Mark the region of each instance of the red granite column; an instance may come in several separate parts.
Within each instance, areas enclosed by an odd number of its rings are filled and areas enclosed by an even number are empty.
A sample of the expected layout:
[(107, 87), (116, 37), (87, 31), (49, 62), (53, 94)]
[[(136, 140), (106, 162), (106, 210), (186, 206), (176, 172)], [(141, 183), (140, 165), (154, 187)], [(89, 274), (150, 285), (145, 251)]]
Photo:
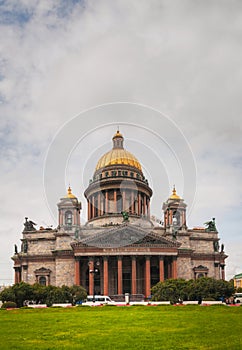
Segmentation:
[(133, 294), (137, 294), (137, 290), (136, 286), (137, 280), (136, 282), (137, 278), (136, 277), (137, 273), (136, 268), (137, 270), (136, 263), (136, 258), (134, 255), (132, 258), (132, 282), (131, 293)]
[(126, 211), (126, 194), (124, 190), (122, 193), (123, 207), (122, 211)]
[(94, 271), (94, 260), (92, 257), (89, 262), (89, 290), (89, 295), (93, 295), (94, 291), (94, 273), (90, 271)]
[(14, 281), (15, 284), (18, 283), (18, 277), (16, 268), (15, 267)]
[(170, 210), (169, 215), (169, 224), (172, 225), (173, 221), (173, 217), (172, 210)]
[(103, 276), (104, 280), (103, 283), (104, 289), (103, 291), (104, 295), (108, 295), (109, 294), (108, 289), (109, 291), (108, 286), (108, 257), (104, 257), (103, 260)]
[(134, 214), (135, 214), (135, 205), (134, 196), (134, 192), (132, 189), (131, 194), (131, 213)]
[(114, 212), (117, 213), (117, 190), (114, 190)]
[(141, 196), (139, 192), (138, 194), (138, 214), (140, 217), (141, 213)]
[(80, 260), (77, 258), (76, 257), (75, 264), (75, 285), (80, 285)]
[(150, 256), (146, 256), (145, 267), (145, 296), (146, 298), (150, 296), (151, 290), (150, 292), (151, 287), (150, 278)]
[(150, 218), (150, 201), (148, 198), (147, 211), (148, 211), (147, 214), (148, 218)]
[(224, 280), (225, 280), (225, 267), (224, 269), (225, 265), (221, 265), (221, 279)]
[(143, 206), (144, 215), (147, 215), (147, 204), (146, 195), (144, 195), (144, 199)]
[(173, 257), (172, 266), (172, 277), (173, 279), (177, 279), (177, 257), (175, 256)]
[(118, 258), (118, 294), (123, 294), (123, 284), (122, 269), (122, 258), (120, 255)]
[(102, 215), (101, 214), (101, 193), (98, 193), (98, 216)]
[(93, 194), (92, 199), (92, 218), (96, 217), (95, 216), (95, 198)]
[(164, 280), (164, 258), (165, 257), (161, 256), (159, 258), (159, 274), (160, 282), (163, 282)]
[(88, 221), (90, 218), (90, 202), (88, 198)]
[(17, 267), (15, 269), (15, 284), (18, 283), (22, 282), (21, 281), (20, 274), (20, 269), (21, 268)]
[(105, 197), (105, 212), (107, 215), (108, 211), (108, 190), (106, 190)]

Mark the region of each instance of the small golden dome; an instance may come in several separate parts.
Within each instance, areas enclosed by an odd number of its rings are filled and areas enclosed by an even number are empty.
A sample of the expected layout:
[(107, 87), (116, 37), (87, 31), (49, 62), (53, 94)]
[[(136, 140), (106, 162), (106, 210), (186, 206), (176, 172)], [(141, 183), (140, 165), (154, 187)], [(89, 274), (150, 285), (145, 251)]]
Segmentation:
[(76, 198), (76, 196), (72, 194), (72, 190), (71, 189), (69, 185), (66, 198)]
[(172, 193), (173, 192), (171, 196), (170, 195), (169, 199), (181, 199), (181, 197), (177, 195), (176, 190), (174, 185), (173, 189)]
[(96, 171), (102, 168), (112, 165), (126, 165), (134, 167), (141, 171), (142, 171), (142, 168), (140, 163), (134, 155), (123, 148), (123, 138), (122, 134), (118, 130), (113, 137), (113, 149), (110, 151), (104, 154), (99, 160), (96, 166)]

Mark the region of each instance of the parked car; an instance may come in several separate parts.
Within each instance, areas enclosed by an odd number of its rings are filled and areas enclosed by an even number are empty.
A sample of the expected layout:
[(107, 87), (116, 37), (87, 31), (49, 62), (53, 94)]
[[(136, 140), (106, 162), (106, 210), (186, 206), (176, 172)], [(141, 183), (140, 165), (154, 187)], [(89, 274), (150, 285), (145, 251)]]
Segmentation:
[(111, 300), (112, 299), (108, 296), (98, 295), (88, 295), (86, 300), (81, 304), (84, 305), (115, 305), (115, 301)]
[(234, 296), (235, 303), (242, 303), (242, 293), (235, 293)]

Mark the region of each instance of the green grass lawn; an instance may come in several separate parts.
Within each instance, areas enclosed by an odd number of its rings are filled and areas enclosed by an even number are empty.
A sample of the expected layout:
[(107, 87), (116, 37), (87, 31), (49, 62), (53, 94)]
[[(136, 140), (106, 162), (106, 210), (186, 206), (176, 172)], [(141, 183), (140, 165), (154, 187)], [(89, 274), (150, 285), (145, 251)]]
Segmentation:
[(171, 350), (176, 349), (187, 349), (192, 350), (199, 349), (210, 350), (214, 349), (225, 350), (242, 350), (242, 307), (212, 306), (208, 307), (193, 305), (191, 306), (141, 306), (119, 307), (110, 306), (98, 307), (79, 307), (64, 309), (59, 308), (0, 310), (0, 342), (1, 350), (6, 349), (107, 349), (123, 349), (127, 350), (138, 349), (160, 349)]

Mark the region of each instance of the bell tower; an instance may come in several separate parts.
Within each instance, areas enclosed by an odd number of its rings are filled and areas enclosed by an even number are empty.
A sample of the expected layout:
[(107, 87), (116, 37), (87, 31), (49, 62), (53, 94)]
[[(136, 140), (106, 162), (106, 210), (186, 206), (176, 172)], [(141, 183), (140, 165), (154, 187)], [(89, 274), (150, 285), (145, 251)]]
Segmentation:
[(184, 203), (184, 199), (177, 195), (175, 185), (173, 188), (172, 194), (164, 204), (163, 202), (163, 206), (162, 208), (164, 212), (164, 225), (165, 229), (172, 227), (178, 230), (182, 228), (186, 228), (186, 209), (187, 205)]
[(59, 227), (71, 233), (75, 233), (77, 228), (80, 227), (80, 218), (81, 202), (78, 202), (78, 200), (76, 196), (72, 194), (72, 191), (69, 185), (66, 196), (60, 199), (60, 202), (57, 204), (59, 213), (59, 217), (58, 224), (59, 222)]

